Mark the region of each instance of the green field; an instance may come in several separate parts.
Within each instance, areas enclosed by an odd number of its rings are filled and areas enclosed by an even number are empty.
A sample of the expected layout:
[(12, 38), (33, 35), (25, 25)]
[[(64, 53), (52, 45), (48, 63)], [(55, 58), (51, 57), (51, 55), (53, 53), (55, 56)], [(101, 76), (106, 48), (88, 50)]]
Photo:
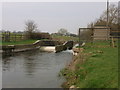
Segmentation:
[[(25, 44), (31, 44), (37, 40), (22, 40), (20, 35), (16, 35), (16, 41), (15, 39), (14, 41), (15, 38), (11, 38), (13, 37), (11, 36), (15, 34), (12, 34), (11, 35), (10, 41), (11, 40), (10, 42), (0, 41), (0, 45), (12, 45)], [(74, 41), (78, 41), (78, 37), (66, 36), (64, 36), (52, 35), (52, 40), (63, 41), (73, 40)], [(41, 39), (44, 40), (49, 40), (47, 39)]]
[(35, 42), (37, 40), (23, 40), (21, 41), (17, 41), (13, 42), (15, 41), (8, 42), (4, 42), (0, 41), (0, 45), (12, 45), (25, 44), (31, 44)]
[(65, 69), (60, 72), (62, 72), (62, 76), (63, 74), (67, 80), (67, 83), (62, 87), (70, 87), (71, 85), (75, 85), (76, 87), (83, 88), (118, 88), (118, 47), (113, 48), (109, 46), (109, 43), (104, 41), (105, 42), (96, 42), (92, 44), (87, 44), (84, 48), (84, 52), (82, 54), (82, 58), (79, 54), (78, 59), (84, 58), (84, 62), (82, 63), (78, 63), (76, 64), (76, 68), (74, 71), (68, 70), (70, 69)]
[(68, 40), (78, 41), (79, 40), (78, 37), (66, 36), (53, 35), (52, 36), (53, 40), (64, 41), (70, 41)]

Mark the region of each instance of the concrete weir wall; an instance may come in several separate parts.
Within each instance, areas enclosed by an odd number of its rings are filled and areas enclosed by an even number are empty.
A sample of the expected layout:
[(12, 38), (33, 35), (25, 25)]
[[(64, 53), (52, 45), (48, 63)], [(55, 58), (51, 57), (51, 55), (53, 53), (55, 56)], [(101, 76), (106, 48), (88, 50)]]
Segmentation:
[[(37, 40), (36, 42), (32, 44), (22, 45), (3, 45), (2, 48), (2, 53), (6, 55), (11, 54), (13, 52), (17, 52), (31, 50), (35, 49), (42, 48), (42, 51), (53, 51), (54, 48), (56, 50), (54, 50), (56, 53), (67, 49), (72, 49), (73, 45), (73, 41), (68, 41), (63, 44), (61, 42), (57, 41), (43, 40), (45, 41), (41, 40), (43, 41), (39, 40)], [(52, 50), (48, 50), (51, 49), (52, 46)]]
[(56, 45), (55, 49), (56, 53), (62, 51), (69, 49), (69, 50), (72, 49), (73, 45), (73, 41), (66, 41), (64, 44), (60, 45)]
[(56, 53), (64, 50), (64, 45), (58, 45), (55, 47), (55, 51)]

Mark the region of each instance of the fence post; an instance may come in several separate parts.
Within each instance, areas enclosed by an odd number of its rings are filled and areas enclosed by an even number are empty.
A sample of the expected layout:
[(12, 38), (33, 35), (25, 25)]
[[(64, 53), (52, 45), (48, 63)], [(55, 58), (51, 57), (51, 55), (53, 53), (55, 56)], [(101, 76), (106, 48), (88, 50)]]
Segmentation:
[(79, 29), (79, 51), (80, 49), (80, 27)]
[(7, 39), (8, 43), (10, 40), (10, 33), (11, 32), (7, 31)]
[(16, 32), (15, 34), (15, 43), (16, 41)]
[(22, 34), (20, 34), (20, 38), (22, 41)]
[(9, 42), (10, 40), (10, 32), (8, 31), (6, 32), (5, 33), (5, 41)]

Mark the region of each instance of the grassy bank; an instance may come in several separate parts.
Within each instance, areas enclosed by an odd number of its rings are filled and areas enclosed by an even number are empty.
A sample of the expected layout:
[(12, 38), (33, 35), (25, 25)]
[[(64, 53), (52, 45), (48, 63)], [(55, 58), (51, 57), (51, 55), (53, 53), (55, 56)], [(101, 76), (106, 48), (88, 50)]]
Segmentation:
[(110, 47), (108, 42), (95, 42), (97, 43), (90, 44), (90, 43), (85, 46), (84, 48), (84, 52), (83, 52), (77, 56), (76, 57), (78, 62), (79, 63), (75, 64), (75, 70), (72, 70), (67, 68), (61, 71), (62, 75), (64, 75), (67, 80), (67, 82), (63, 84), (63, 87), (70, 87), (71, 85), (75, 85), (76, 87), (83, 88), (117, 88), (118, 86), (118, 48), (116, 47), (114, 48)]
[(12, 45), (25, 44), (31, 44), (35, 42), (37, 40), (24, 40), (20, 41), (14, 41), (16, 42), (13, 41), (9, 42), (5, 42), (3, 41), (4, 42), (0, 41), (0, 45)]

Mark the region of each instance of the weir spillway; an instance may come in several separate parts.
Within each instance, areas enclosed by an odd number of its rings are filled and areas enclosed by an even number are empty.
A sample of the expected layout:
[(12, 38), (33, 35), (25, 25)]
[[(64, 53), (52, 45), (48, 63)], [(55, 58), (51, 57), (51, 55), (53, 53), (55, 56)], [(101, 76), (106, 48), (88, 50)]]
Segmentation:
[(37, 40), (36, 42), (32, 44), (22, 45), (4, 45), (2, 46), (2, 50), (1, 50), (3, 55), (11, 55), (13, 53), (24, 51), (32, 50), (37, 49), (41, 50), (42, 51), (52, 51), (58, 53), (56, 52), (60, 52), (68, 49), (72, 49), (73, 45), (73, 41), (67, 41), (64, 43), (62, 43), (58, 41), (51, 41), (47, 40), (45, 41)]

